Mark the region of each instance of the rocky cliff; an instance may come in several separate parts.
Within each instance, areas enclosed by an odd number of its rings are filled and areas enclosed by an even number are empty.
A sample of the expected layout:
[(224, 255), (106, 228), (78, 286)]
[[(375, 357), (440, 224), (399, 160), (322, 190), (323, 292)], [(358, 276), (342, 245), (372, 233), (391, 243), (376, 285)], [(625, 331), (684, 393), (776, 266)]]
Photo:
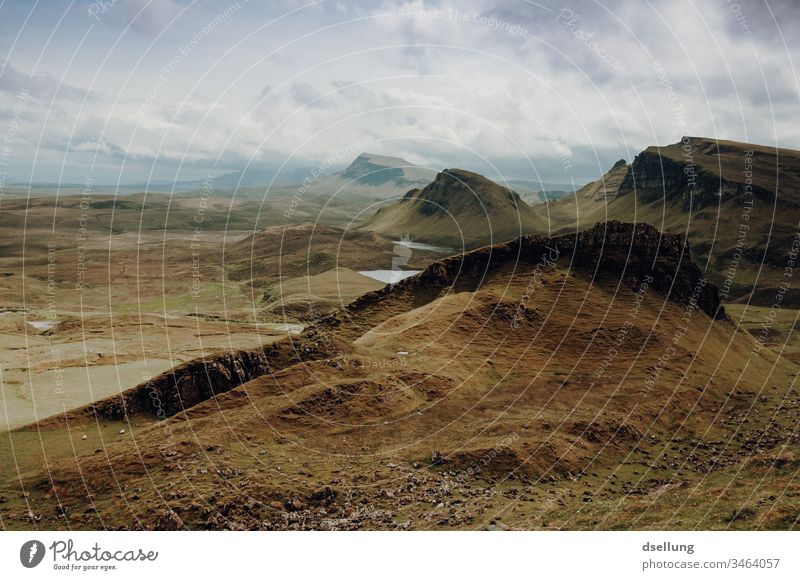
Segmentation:
[(122, 418), (128, 413), (143, 411), (161, 418), (168, 417), (221, 393), (232, 389), (269, 371), (267, 352), (261, 350), (229, 353), (193, 360), (173, 368), (119, 395), (95, 403), (91, 408), (102, 416), (114, 419)]
[[(680, 304), (692, 305), (715, 319), (724, 316), (717, 287), (704, 280), (702, 273), (691, 258), (685, 236), (661, 233), (649, 224), (634, 224), (612, 221), (598, 224), (587, 231), (558, 237), (523, 236), (509, 242), (486, 247), (434, 262), (419, 274), (374, 292), (367, 293), (307, 329), (301, 337), (281, 341), (260, 349), (239, 351), (190, 361), (114, 397), (96, 403), (83, 410), (111, 418), (121, 418), (134, 412), (145, 412), (158, 417), (169, 417), (265, 374), (272, 373), (302, 361), (332, 358), (351, 349), (348, 339), (359, 334), (359, 314), (369, 306), (400, 293), (411, 294), (416, 301), (424, 301), (452, 285), (476, 289), (490, 270), (508, 262), (535, 264), (544, 257), (595, 277), (614, 276), (635, 289), (647, 276), (650, 287)], [(371, 318), (365, 324), (373, 325), (378, 322)]]
[(589, 272), (593, 276), (618, 276), (635, 288), (646, 276), (653, 277), (651, 287), (676, 302), (683, 304), (695, 303), (707, 315), (717, 318), (725, 316), (717, 287), (704, 279), (702, 272), (692, 259), (685, 236), (663, 233), (650, 225), (608, 221), (582, 232), (551, 238), (536, 236), (522, 236), (510, 242), (485, 247), (460, 255), (437, 261), (418, 274), (394, 285), (363, 295), (326, 320), (337, 325), (336, 319), (350, 316), (367, 304), (380, 300), (394, 292), (408, 291), (415, 292), (431, 288), (441, 288), (481, 279), (489, 269), (510, 260), (532, 264), (547, 256), (563, 265)]
[(335, 343), (333, 338), (324, 336), (313, 330), (296, 339), (285, 339), (261, 348), (222, 353), (186, 362), (171, 369), (118, 395), (97, 402), (77, 411), (79, 413), (92, 413), (111, 419), (118, 419), (141, 411), (160, 418), (170, 417), (260, 376), (277, 371), (302, 361), (329, 358), (331, 352), (346, 352), (346, 347)]
[(635, 194), (641, 203), (650, 203), (661, 200), (678, 202), (684, 210), (697, 210), (709, 206), (713, 206), (749, 192), (758, 198), (768, 200), (774, 196), (774, 192), (760, 176), (769, 175), (771, 166), (773, 173), (777, 157), (775, 153), (743, 144), (732, 144), (701, 138), (686, 137), (681, 142), (665, 147), (650, 147), (636, 156), (619, 187), (618, 196)]
[(611, 169), (604, 174), (599, 180), (589, 183), (578, 190), (575, 196), (597, 203), (605, 204), (617, 197), (620, 187), (629, 171), (629, 167), (625, 160), (621, 159), (614, 164)]

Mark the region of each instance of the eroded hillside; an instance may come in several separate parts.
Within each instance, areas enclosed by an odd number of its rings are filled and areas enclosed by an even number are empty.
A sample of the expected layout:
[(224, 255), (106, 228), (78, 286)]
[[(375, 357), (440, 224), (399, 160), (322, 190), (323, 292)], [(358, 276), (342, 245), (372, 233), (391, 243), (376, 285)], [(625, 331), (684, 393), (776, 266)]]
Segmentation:
[[(763, 346), (724, 315), (715, 285), (704, 280), (683, 237), (661, 234), (651, 227), (610, 222), (578, 235), (553, 238), (526, 237), (433, 263), (422, 273), (384, 290), (368, 293), (305, 331), (261, 351), (258, 369), (201, 402), (191, 401), (167, 419), (157, 420), (152, 409), (131, 406), (121, 420), (98, 405), (34, 429), (15, 432), (12, 441), (42, 441), (40, 452), (29, 452), (18, 483), (4, 484), (0, 516), (6, 527), (19, 528), (299, 529), (630, 528), (786, 528), (796, 525), (798, 484), (791, 477), (797, 467), (798, 394), (793, 385), (798, 368)], [(195, 366), (191, 374), (167, 376), (164, 389), (205, 374)]]

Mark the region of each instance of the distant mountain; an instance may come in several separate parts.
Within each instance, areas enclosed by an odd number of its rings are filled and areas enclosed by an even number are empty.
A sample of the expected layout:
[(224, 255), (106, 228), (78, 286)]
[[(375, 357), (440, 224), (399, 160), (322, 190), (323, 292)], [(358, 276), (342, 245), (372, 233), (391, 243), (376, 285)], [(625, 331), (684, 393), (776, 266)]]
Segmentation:
[(628, 164), (623, 158), (614, 164), (611, 169), (604, 174), (599, 180), (590, 183), (579, 189), (575, 194), (579, 197), (584, 197), (595, 202), (604, 203), (613, 199), (618, 195), (621, 184), (628, 174)]
[(506, 185), (518, 193), (523, 200), (529, 205), (535, 205), (562, 198), (574, 194), (575, 189), (571, 184), (555, 183), (550, 183), (518, 179), (505, 181), (500, 178), (495, 180)]
[(520, 192), (520, 196), (527, 204), (532, 206), (542, 204), (566, 197), (574, 194), (574, 190), (568, 189), (563, 189), (551, 190), (541, 190), (525, 192)]
[[(667, 231), (688, 233), (697, 260), (720, 287), (724, 297), (773, 305), (800, 220), (800, 151), (737, 142), (685, 136), (680, 142), (664, 147), (652, 146), (638, 154), (630, 165), (621, 160), (599, 180), (579, 190), (574, 199), (564, 199), (548, 204), (549, 217), (566, 231), (589, 227), (595, 223), (611, 219), (650, 223)], [(800, 297), (789, 291), (782, 299), (785, 305), (791, 302), (800, 304)]]
[(459, 169), (446, 169), (437, 175), (434, 181), (422, 189), (409, 190), (401, 200), (382, 208), (362, 227), (385, 235), (398, 237), (407, 236), (419, 241), (449, 245), (460, 247), (462, 243), (468, 247), (511, 239), (525, 233), (547, 231), (547, 221), (523, 201), (517, 193), (478, 174)]
[[(248, 187), (265, 186), (271, 183), (275, 185), (284, 185), (296, 183), (300, 181), (310, 172), (312, 168), (308, 167), (277, 171), (278, 170), (252, 167), (244, 171), (239, 171), (227, 173), (213, 178), (213, 182), (215, 189), (232, 189), (238, 187)], [(201, 188), (203, 182), (199, 182)]]
[(414, 165), (401, 158), (377, 155), (369, 153), (362, 153), (343, 171), (334, 175), (341, 178), (355, 181), (361, 184), (375, 187), (391, 183), (397, 186), (404, 186), (422, 183), (426, 184), (433, 180), (436, 174), (434, 170)]
[[(345, 169), (329, 174), (319, 167), (296, 170), (280, 177), (270, 189), (270, 196), (313, 196), (342, 199), (389, 199), (393, 197), (400, 197), (411, 188), (423, 187), (432, 181), (436, 174), (434, 170), (414, 165), (404, 159), (367, 153), (362, 153)], [(265, 174), (259, 183), (258, 173), (251, 173), (242, 184), (239, 195), (262, 195), (270, 181)], [(224, 189), (226, 185), (232, 189), (236, 184), (238, 174), (229, 174), (214, 179), (215, 189)]]
[[(382, 198), (401, 195), (411, 188), (423, 186), (432, 181), (436, 174), (434, 170), (417, 166), (401, 158), (365, 153), (360, 154), (346, 169), (331, 173), (336, 167), (311, 166), (279, 170), (271, 167), (251, 166), (245, 170), (229, 172), (211, 178), (210, 182), (215, 193), (223, 195), (236, 190), (238, 196), (263, 195), (267, 186), (271, 184), (270, 195), (293, 195), (302, 187), (304, 192), (325, 195), (352, 195)], [(178, 182), (160, 181), (150, 182), (149, 188), (183, 193), (198, 191), (208, 186), (209, 180), (198, 179)], [(142, 183), (125, 186), (126, 189), (144, 190), (149, 184)]]
[(389, 199), (393, 197), (400, 197), (411, 188), (423, 187), (432, 181), (437, 173), (433, 170), (414, 165), (404, 159), (367, 153), (362, 153), (344, 170), (314, 179), (311, 174), (297, 183), (299, 187), (304, 187), (308, 194), (343, 197), (361, 197), (375, 199)]
[(620, 159), (601, 178), (585, 185), (576, 191), (573, 195), (557, 204), (551, 204), (548, 208), (554, 222), (559, 224), (570, 223), (576, 214), (575, 209), (575, 199), (580, 204), (581, 213), (592, 213), (603, 208), (618, 195), (621, 184), (629, 172), (629, 167), (625, 159)]

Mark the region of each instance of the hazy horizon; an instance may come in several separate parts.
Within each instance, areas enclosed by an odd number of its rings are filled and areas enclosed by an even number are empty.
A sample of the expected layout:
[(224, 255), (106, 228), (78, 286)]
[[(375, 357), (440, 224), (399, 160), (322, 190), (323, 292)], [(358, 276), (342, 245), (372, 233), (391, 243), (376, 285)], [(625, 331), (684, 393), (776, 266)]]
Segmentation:
[[(800, 122), (796, 117), (798, 90), (793, 62), (798, 53), (798, 37), (788, 33), (799, 19), (790, 2), (716, 1), (678, 6), (674, 3), (556, 3), (468, 1), (464, 2), (275, 2), (267, 6), (244, 0), (198, 4), (173, 0), (119, 0), (103, 2), (71, 1), (6, 6), (0, 60), (0, 96), (3, 100), (6, 151), (1, 160), (4, 183), (137, 183), (190, 180), (253, 167), (287, 171), (313, 166), (337, 152), (359, 150), (400, 157), (431, 168), (462, 167), (490, 175), (564, 183), (593, 180), (620, 158), (630, 159), (646, 146), (675, 143), (685, 134), (795, 148), (800, 144)], [(338, 164), (344, 168), (355, 154)]]

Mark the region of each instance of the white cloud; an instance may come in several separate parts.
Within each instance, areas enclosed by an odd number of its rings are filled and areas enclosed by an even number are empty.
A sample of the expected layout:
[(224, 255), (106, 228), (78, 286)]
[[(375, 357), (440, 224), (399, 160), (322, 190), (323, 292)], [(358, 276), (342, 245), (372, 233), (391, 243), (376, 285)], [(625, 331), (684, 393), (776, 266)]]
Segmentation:
[[(280, 165), (289, 155), (299, 164), (312, 163), (341, 147), (366, 140), (377, 151), (441, 165), (480, 164), (483, 157), (527, 173), (525, 157), (532, 158), (548, 179), (562, 177), (566, 158), (575, 177), (593, 177), (605, 164), (651, 144), (676, 142), (683, 132), (797, 147), (800, 143), (795, 63), (800, 39), (784, 30), (787, 48), (757, 3), (739, 1), (752, 33), (743, 33), (740, 19), (724, 1), (688, 4), (663, 1), (651, 3), (608, 2), (607, 10), (588, 0), (566, 4), (577, 20), (570, 24), (558, 15), (564, 4), (550, 1), (546, 10), (529, 3), (498, 3), (488, 0), (436, 2), (412, 1), (352, 5), (344, 15), (334, 2), (300, 11), (247, 38), (257, 27), (281, 14), (256, 3), (243, 3), (226, 24), (203, 37), (202, 44), (169, 75), (143, 115), (138, 111), (182, 39), (153, 46), (152, 58), (136, 70), (136, 80), (120, 96), (90, 92), (90, 106), (81, 106), (87, 89), (59, 83), (60, 61), (44, 59), (32, 85), (38, 96), (31, 101), (16, 149), (34, 148), (41, 132), (54, 165), (71, 153), (97, 152), (106, 166), (114, 166), (126, 154), (140, 160), (209, 165), (219, 158), (234, 166), (251, 160)], [(183, 6), (175, 1), (122, 0), (115, 8), (117, 23), (130, 22), (139, 9), (146, 9), (136, 20), (139, 34), (157, 35)], [(0, 78), (0, 95), (7, 110), (27, 71), (9, 66)], [(201, 25), (230, 3), (224, 3), (192, 17)], [(235, 51), (215, 62), (237, 42), (244, 41)], [(609, 64), (618, 60), (626, 74)], [(58, 114), (45, 115), (52, 103)], [(280, 10), (302, 6), (293, 1)], [(96, 86), (103, 87), (103, 70)], [(775, 11), (786, 15), (781, 3)]]
[(130, 26), (136, 32), (148, 38), (155, 38), (160, 34), (178, 17), (182, 8), (180, 4), (173, 0), (117, 0), (104, 15), (108, 21), (120, 27)]

